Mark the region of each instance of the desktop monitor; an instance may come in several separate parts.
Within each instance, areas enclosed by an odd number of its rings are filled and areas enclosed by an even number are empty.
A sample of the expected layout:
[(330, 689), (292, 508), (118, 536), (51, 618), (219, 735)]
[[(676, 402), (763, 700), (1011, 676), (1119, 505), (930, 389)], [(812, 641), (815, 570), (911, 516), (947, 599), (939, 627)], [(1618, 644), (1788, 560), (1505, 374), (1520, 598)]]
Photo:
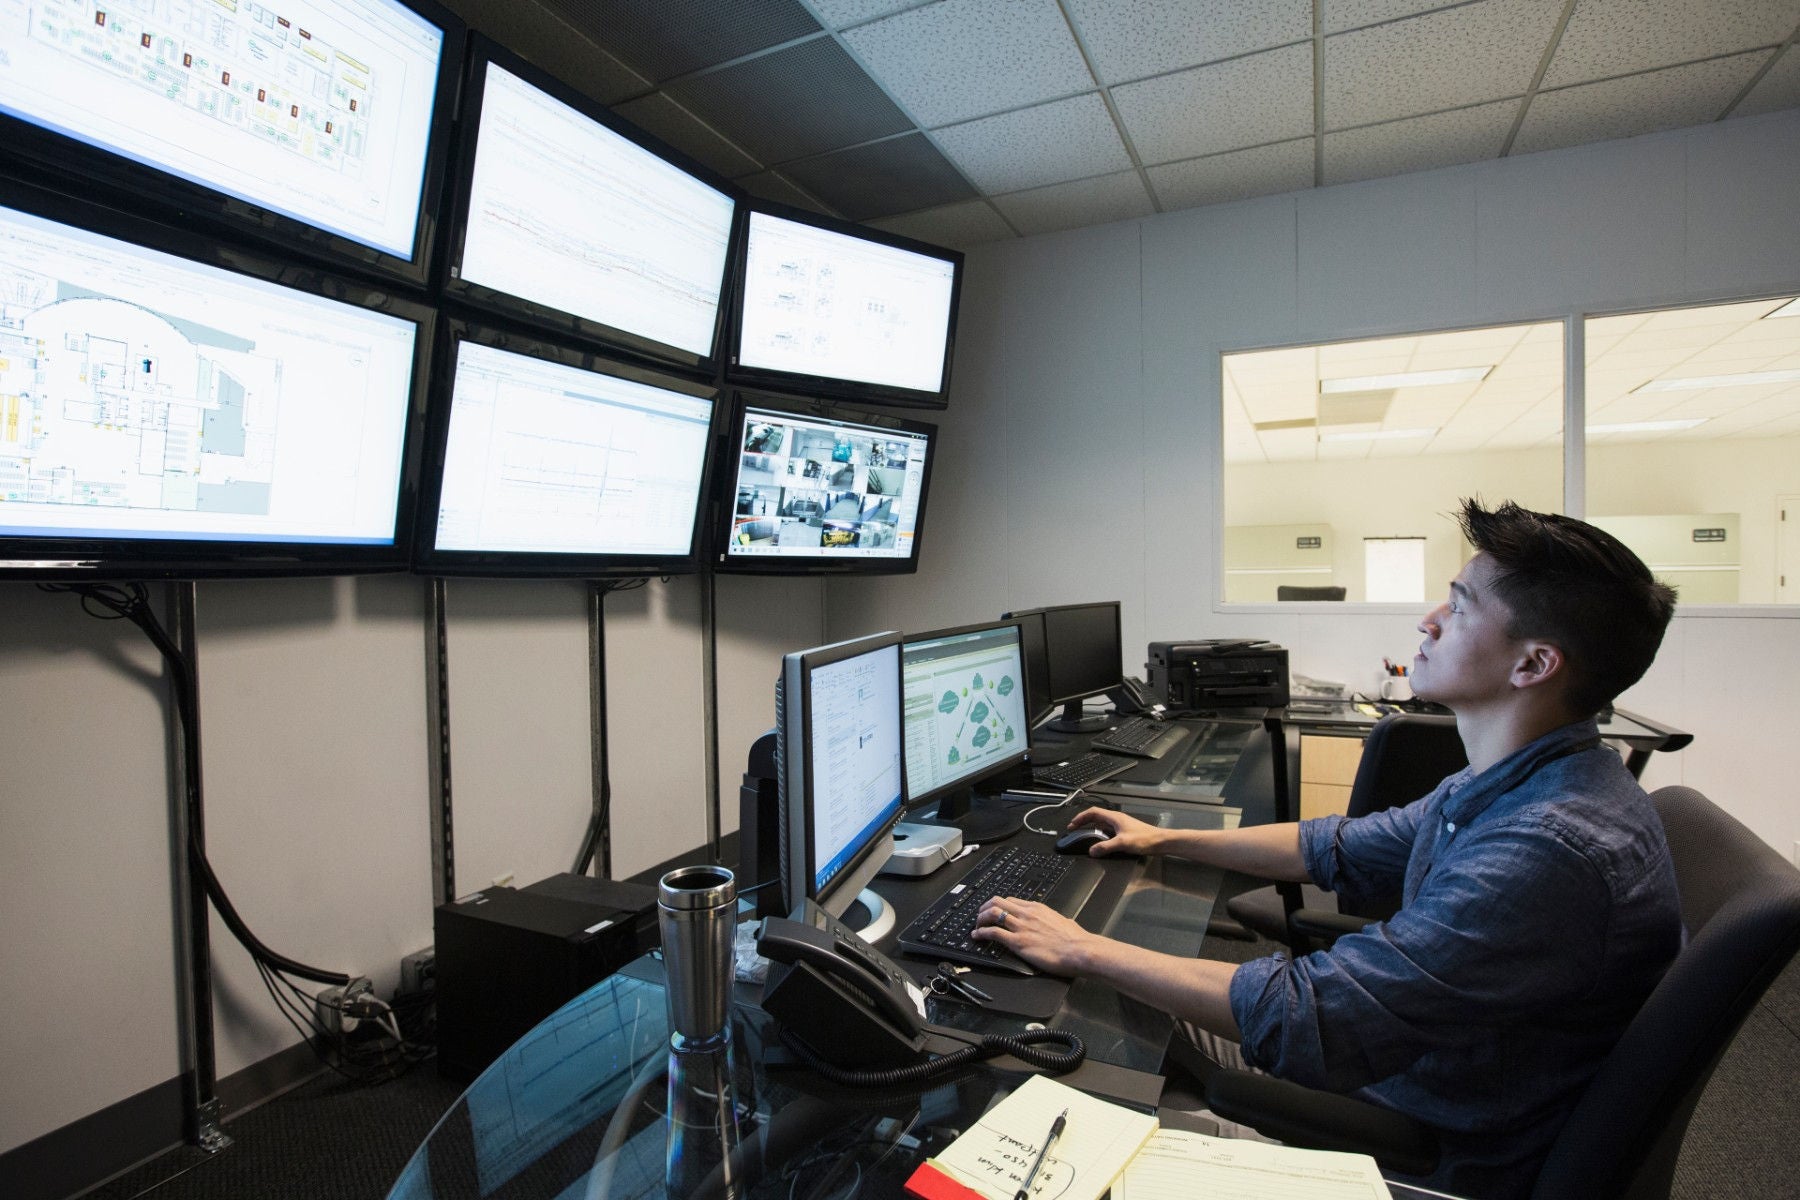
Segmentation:
[(747, 385), (857, 401), (940, 409), (946, 406), (963, 260), (961, 253), (775, 204), (754, 201), (749, 207), (734, 280), (733, 315), (727, 338), (727, 374)]
[(1019, 625), (1006, 622), (967, 626), (907, 636), (902, 649), (904, 741), (908, 808), (918, 814), (935, 804), (932, 821), (962, 828), (966, 841), (978, 842), (1002, 836), (1017, 827), (1018, 818), (1008, 811), (983, 808), (974, 802), (981, 785), (1022, 776), (1028, 764), (1029, 736), (1028, 691)]
[(726, 429), (719, 494), (718, 540), (712, 556), (716, 570), (774, 574), (909, 573), (917, 570), (936, 434), (936, 425), (831, 404), (740, 393)]
[(716, 391), (709, 385), (598, 358), (590, 352), (537, 338), (451, 320), (441, 336), (435, 369), (415, 565), (432, 575), (637, 577), (693, 571)]
[(97, 188), (133, 211), (155, 210), (186, 225), (197, 221), (274, 248), (423, 285), (428, 278), (464, 25), (430, 0), (289, 0), (277, 7), (173, 0), (165, 4), (87, 4), (49, 0), (0, 6), (0, 140), (48, 178), (74, 178), (83, 195)]
[(244, 574), (312, 574), (405, 569), (417, 472), (414, 430), (422, 411), (433, 311), (380, 290), (222, 247), (212, 237), (177, 231), (15, 183), (0, 185), (0, 575), (46, 578), (184, 578)]
[(841, 917), (892, 854), (891, 830), (901, 814), (904, 792), (901, 707), (901, 639), (898, 633), (885, 633), (785, 655), (777, 685), (777, 771), (780, 817), (780, 871), (786, 911), (793, 912), (808, 900)]
[(730, 185), (489, 40), (475, 37), (465, 89), (456, 198), (450, 232), (445, 294), (482, 309), (655, 361), (711, 375), (736, 201)]
[(1027, 645), (1041, 636), (1044, 686), (1033, 700), (1033, 713), (1063, 705), (1063, 713), (1045, 727), (1062, 733), (1098, 730), (1108, 723), (1107, 717), (1083, 717), (1082, 701), (1118, 686), (1122, 678), (1122, 640), (1119, 603), (1115, 601), (1050, 607), (1007, 614), (1006, 619), (1019, 621), (1028, 632)]

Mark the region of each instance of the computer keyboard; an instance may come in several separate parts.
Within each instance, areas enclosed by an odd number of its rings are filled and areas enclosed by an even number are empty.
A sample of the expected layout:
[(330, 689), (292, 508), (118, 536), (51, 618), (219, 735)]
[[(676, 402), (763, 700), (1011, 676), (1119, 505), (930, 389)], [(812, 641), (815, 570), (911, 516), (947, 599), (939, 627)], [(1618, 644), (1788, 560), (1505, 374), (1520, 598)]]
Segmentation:
[(995, 942), (974, 940), (971, 935), (981, 908), (990, 897), (999, 896), (1040, 901), (1066, 915), (1075, 916), (1104, 875), (1101, 866), (1087, 857), (1026, 851), (1014, 846), (997, 847), (901, 931), (897, 940), (902, 949), (926, 956), (968, 963), (1021, 975), (1036, 975), (1036, 970)]
[(1071, 789), (1081, 788), (1131, 769), (1136, 764), (1130, 759), (1108, 754), (1086, 753), (1079, 756), (1054, 763), (1033, 766), (1032, 775), (1035, 782)]
[(1185, 740), (1188, 732), (1181, 726), (1144, 717), (1129, 717), (1093, 737), (1090, 741), (1090, 749), (1154, 759), (1160, 758)]

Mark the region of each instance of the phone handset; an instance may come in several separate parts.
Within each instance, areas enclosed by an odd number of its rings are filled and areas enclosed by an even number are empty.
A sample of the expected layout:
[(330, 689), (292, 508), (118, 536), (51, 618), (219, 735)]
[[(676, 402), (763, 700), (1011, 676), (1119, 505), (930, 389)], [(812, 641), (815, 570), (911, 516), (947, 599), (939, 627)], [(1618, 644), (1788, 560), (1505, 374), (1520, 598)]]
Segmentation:
[(757, 951), (772, 962), (807, 966), (848, 993), (909, 1040), (923, 1031), (922, 999), (915, 999), (916, 987), (891, 961), (841, 926), (828, 929), (775, 916), (764, 920)]

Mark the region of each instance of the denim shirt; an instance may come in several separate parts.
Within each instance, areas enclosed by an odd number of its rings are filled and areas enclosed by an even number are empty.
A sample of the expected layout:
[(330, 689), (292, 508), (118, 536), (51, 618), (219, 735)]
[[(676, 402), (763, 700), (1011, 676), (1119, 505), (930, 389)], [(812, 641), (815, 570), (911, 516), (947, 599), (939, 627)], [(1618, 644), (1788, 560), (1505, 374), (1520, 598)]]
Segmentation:
[(1480, 1197), (1524, 1195), (1575, 1100), (1679, 949), (1682, 937), (1676, 885), (1659, 818), (1648, 798), (1589, 719), (1551, 732), (1479, 774), (1466, 767), (1415, 803), (1354, 819), (1332, 816), (1300, 823), (1300, 842), (1307, 870), (1317, 884), (1347, 898), (1403, 895), (1397, 915), (1295, 961), (1279, 954), (1238, 967), (1228, 992), (1247, 1062), (1284, 1079), (1357, 1097), (1420, 1119), (1438, 1131), (1445, 1154), (1429, 1185)]

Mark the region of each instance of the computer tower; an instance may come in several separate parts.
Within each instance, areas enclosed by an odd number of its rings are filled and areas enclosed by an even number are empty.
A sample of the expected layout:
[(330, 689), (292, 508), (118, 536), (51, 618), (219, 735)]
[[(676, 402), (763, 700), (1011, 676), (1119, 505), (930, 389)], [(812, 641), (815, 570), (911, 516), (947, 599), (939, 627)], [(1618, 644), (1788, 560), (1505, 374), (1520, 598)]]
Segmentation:
[(439, 907), (435, 912), (436, 994), (439, 1072), (446, 1078), (463, 1081), (471, 1079), (552, 1011), (658, 944), (655, 887), (560, 873), (523, 889), (493, 886)]

